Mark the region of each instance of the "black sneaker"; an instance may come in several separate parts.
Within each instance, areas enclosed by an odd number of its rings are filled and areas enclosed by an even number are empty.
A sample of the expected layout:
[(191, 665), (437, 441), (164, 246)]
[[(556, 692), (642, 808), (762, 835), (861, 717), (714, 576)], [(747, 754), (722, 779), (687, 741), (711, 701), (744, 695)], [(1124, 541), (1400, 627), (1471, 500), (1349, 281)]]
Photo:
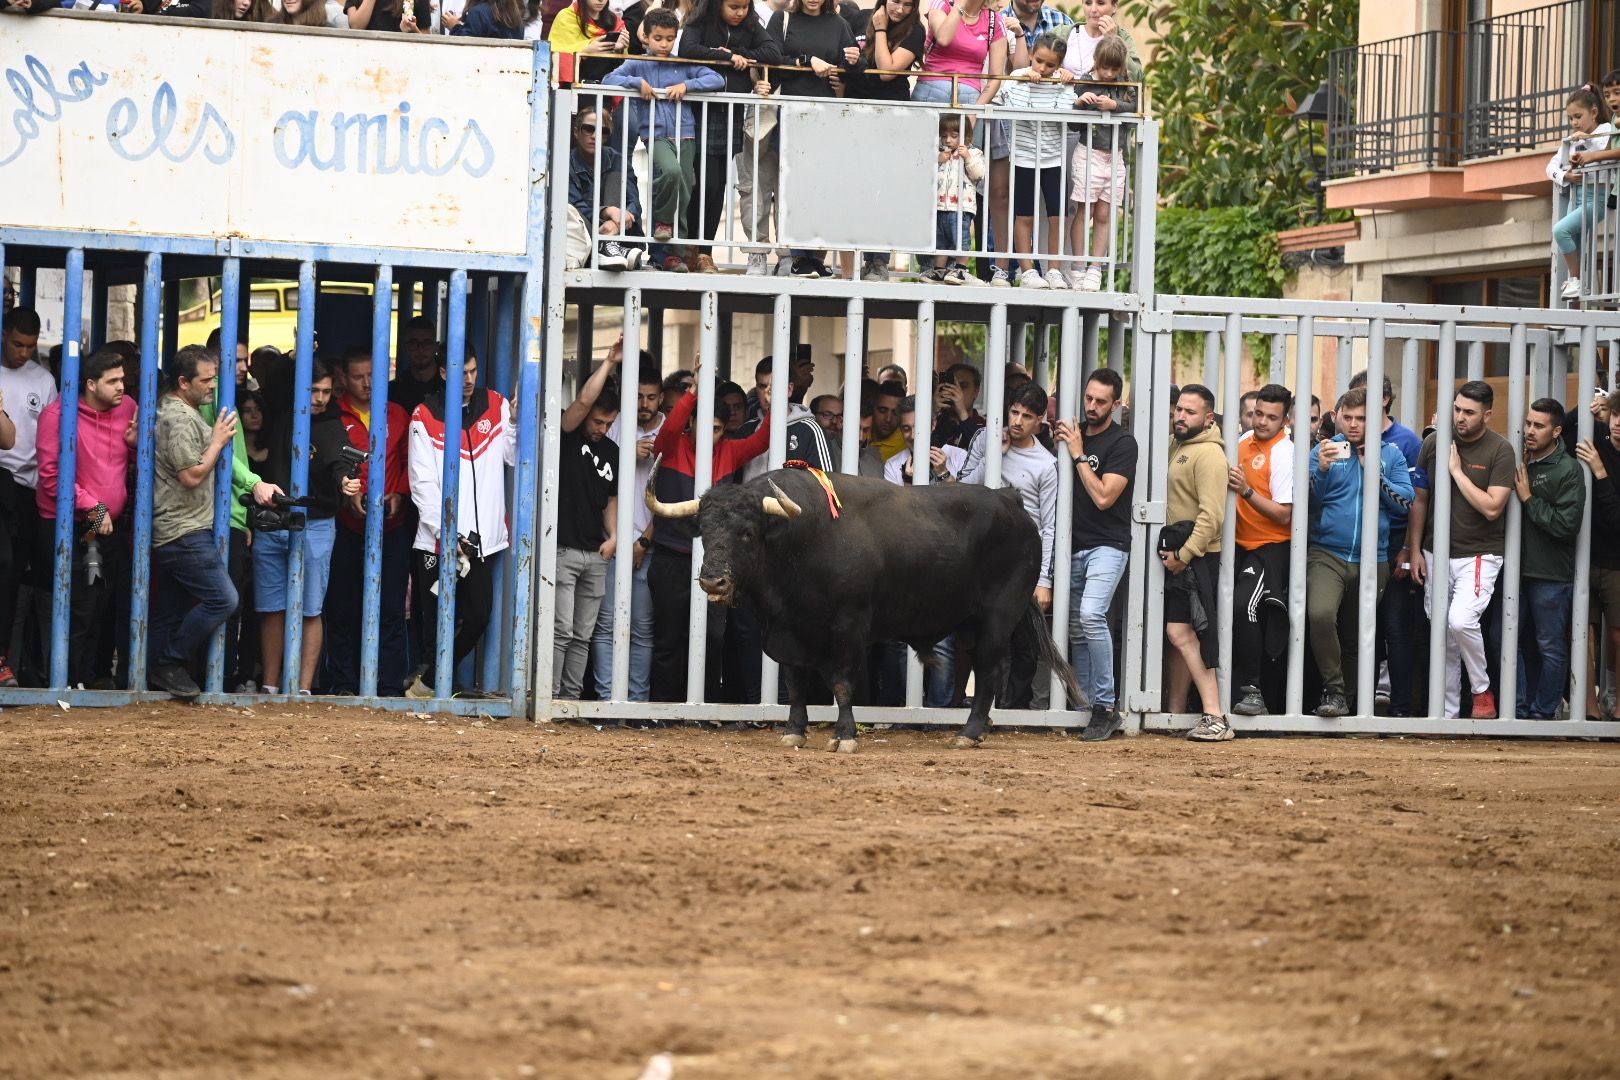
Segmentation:
[(149, 671), (147, 681), (150, 686), (168, 693), (175, 698), (183, 700), (192, 700), (202, 692), (183, 666), (171, 664), (155, 666)]
[(947, 272), (947, 267), (931, 267), (921, 273), (920, 280), (924, 282), (935, 283), (944, 283)]
[(816, 278), (824, 276), (830, 276), (830, 272), (824, 275), (826, 268), (819, 260), (806, 256), (800, 256), (793, 259), (791, 266), (791, 276), (799, 278)]
[(614, 241), (604, 241), (599, 246), (599, 251), (596, 263), (597, 268), (602, 270), (621, 271), (631, 269), (629, 258), (621, 245)]
[(1233, 704), (1231, 711), (1234, 715), (1251, 716), (1265, 715), (1267, 711), (1266, 704), (1258, 688), (1251, 686), (1241, 687), (1241, 695), (1240, 700)]
[(1349, 710), (1346, 697), (1343, 693), (1327, 691), (1323, 695), (1316, 713), (1319, 717), (1332, 718), (1346, 716)]
[(1098, 705), (1093, 707), (1091, 717), (1080, 737), (1082, 741), (1108, 741), (1120, 728), (1123, 722), (1117, 712), (1107, 707)]
[(820, 259), (812, 259), (811, 261), (815, 264), (817, 277), (829, 278), (838, 276), (837, 272)]

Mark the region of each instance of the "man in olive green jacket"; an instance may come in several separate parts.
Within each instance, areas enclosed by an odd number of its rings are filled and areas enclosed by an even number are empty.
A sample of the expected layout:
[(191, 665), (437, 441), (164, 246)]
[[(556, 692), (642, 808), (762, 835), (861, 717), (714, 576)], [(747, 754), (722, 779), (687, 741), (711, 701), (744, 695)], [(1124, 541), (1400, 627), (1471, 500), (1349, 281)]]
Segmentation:
[(1189, 682), (1197, 687), (1204, 714), (1187, 737), (1196, 741), (1226, 741), (1234, 736), (1228, 720), (1221, 713), (1217, 670), (1218, 654), (1217, 591), (1222, 528), (1226, 511), (1228, 464), (1220, 431), (1214, 424), (1214, 394), (1206, 387), (1195, 384), (1182, 387), (1175, 406), (1167, 483), (1166, 525), (1161, 535), (1159, 556), (1167, 573), (1164, 601), (1166, 632), (1172, 647), (1168, 674), (1169, 712), (1185, 712)]
[(1570, 658), (1569, 638), (1577, 537), (1585, 510), (1585, 482), (1581, 467), (1563, 447), (1564, 408), (1556, 399), (1544, 398), (1531, 403), (1525, 420), (1523, 462), (1518, 468), (1515, 488), (1522, 507), (1517, 716), (1534, 719), (1554, 720), (1567, 687)]

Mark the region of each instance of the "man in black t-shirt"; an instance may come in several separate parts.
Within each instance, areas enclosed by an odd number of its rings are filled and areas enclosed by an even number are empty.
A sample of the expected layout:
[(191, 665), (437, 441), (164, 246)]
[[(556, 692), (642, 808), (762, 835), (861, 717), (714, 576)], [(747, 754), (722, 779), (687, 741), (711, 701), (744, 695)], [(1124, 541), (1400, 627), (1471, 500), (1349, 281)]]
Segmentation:
[(1056, 438), (1067, 446), (1077, 476), (1074, 484), (1069, 639), (1071, 663), (1091, 708), (1091, 718), (1081, 738), (1088, 741), (1104, 741), (1117, 731), (1121, 723), (1115, 700), (1113, 641), (1108, 616), (1116, 589), (1125, 572), (1130, 542), (1132, 497), (1138, 456), (1138, 446), (1132, 434), (1112, 421), (1124, 387), (1120, 373), (1105, 367), (1093, 373), (1083, 389), (1084, 427), (1072, 419), (1058, 422)]
[(616, 542), (616, 472), (619, 453), (616, 443), (606, 435), (617, 417), (619, 395), (610, 378), (623, 352), (617, 346), (588, 378), (579, 395), (561, 417), (555, 607), (553, 697), (577, 700), (584, 684), (590, 643), (605, 594), (608, 564), (614, 557)]

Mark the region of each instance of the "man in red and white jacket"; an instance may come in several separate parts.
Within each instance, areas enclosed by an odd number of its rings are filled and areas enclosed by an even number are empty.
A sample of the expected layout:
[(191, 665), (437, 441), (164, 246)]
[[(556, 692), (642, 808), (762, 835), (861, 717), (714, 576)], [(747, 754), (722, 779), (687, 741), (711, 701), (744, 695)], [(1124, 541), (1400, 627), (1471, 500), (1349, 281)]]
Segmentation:
[[(417, 521), (407, 477), (408, 413), (400, 404), (388, 403), (386, 421), (378, 658), (378, 693), (386, 697), (404, 692), (411, 666), (406, 625), (406, 597), (411, 565), (411, 543)], [(329, 694), (358, 694), (362, 629), (366, 496), (370, 465), (361, 468), (361, 493), (340, 505), (326, 608), (326, 683)], [(371, 450), (373, 420), (370, 410), (374, 364), (368, 348), (349, 349), (340, 362), (345, 372), (345, 391), (336, 402), (350, 444), (363, 451)]]
[[(447, 550), (441, 539), (442, 474), (447, 435), (442, 392), (430, 393), (411, 415), (408, 442), (408, 482), (419, 520), (413, 546), (413, 589), (416, 603), (422, 606), (427, 626), (436, 626), (439, 557), (456, 558), (461, 566), (455, 599), (456, 623), (452, 655), (457, 664), (472, 652), (485, 631), (491, 612), (493, 583), (490, 559), (510, 545), (506, 519), (505, 470), (516, 463), (516, 437), (509, 402), (496, 391), (477, 388), (478, 359), (469, 354), (463, 367), (461, 431), (452, 435), (460, 444), (456, 522), (458, 544)], [(435, 695), (418, 677), (407, 690), (408, 697), (425, 698)], [(448, 388), (447, 368), (441, 365), (441, 377)], [(438, 688), (448, 698), (452, 688)]]

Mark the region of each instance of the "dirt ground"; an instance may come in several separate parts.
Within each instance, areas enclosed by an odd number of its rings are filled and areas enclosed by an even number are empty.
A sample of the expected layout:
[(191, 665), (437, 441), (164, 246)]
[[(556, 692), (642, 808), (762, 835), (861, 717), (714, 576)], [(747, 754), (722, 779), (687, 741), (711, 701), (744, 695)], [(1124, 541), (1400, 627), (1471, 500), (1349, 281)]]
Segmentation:
[(944, 734), (870, 732), (854, 757), (781, 749), (769, 732), (635, 731), (443, 720), (313, 706), (245, 710), (164, 705), (110, 710), (4, 709), (0, 723), (0, 1075), (8, 1077), (637, 1077), (650, 1054), (672, 1052), (678, 1078), (1599, 1077), (1620, 1074), (1620, 747), (1577, 742), (1245, 739), (1210, 747), (1153, 735), (1092, 746), (1051, 734), (994, 733), (983, 750), (950, 751)]

